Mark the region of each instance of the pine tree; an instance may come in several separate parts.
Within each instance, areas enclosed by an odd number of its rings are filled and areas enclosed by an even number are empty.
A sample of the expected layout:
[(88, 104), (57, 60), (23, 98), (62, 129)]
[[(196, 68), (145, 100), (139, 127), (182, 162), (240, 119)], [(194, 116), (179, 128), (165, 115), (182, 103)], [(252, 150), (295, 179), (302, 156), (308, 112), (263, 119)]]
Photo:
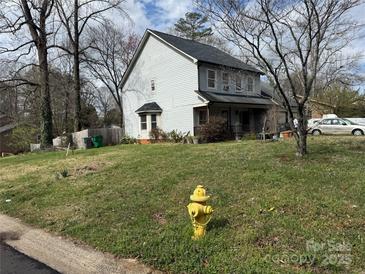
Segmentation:
[(200, 40), (207, 37), (212, 36), (213, 33), (211, 27), (206, 27), (205, 24), (207, 23), (208, 19), (207, 17), (202, 15), (202, 14), (194, 12), (189, 12), (185, 14), (185, 18), (180, 18), (174, 26), (175, 26), (175, 31), (181, 36), (188, 39), (195, 40), (199, 41)]

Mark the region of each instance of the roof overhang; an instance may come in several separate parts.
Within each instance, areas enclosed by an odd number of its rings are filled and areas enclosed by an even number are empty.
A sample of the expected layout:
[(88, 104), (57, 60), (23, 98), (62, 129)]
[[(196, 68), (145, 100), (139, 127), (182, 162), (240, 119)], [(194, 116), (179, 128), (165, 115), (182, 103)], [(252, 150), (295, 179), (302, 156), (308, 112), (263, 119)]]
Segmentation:
[(273, 103), (270, 99), (259, 96), (255, 96), (236, 94), (230, 94), (213, 92), (209, 92), (198, 90), (200, 91), (195, 91), (198, 95), (202, 97), (208, 101), (212, 103), (217, 103), (238, 104), (244, 104), (261, 105), (273, 105)]

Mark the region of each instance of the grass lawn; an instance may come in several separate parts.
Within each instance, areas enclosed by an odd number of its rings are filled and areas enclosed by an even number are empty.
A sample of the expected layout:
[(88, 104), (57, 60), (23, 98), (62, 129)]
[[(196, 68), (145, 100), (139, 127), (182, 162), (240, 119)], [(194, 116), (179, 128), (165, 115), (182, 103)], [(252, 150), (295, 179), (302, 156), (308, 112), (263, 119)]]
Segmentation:
[[(133, 257), (159, 269), (175, 273), (316, 273), (358, 273), (365, 270), (365, 137), (323, 137), (309, 139), (310, 154), (303, 159), (295, 159), (293, 143), (287, 141), (272, 143), (252, 141), (197, 145), (158, 144), (152, 145), (123, 145), (76, 152), (66, 158), (64, 152), (31, 154), (0, 159), (0, 212), (18, 217), (28, 223), (57, 233), (75, 238), (99, 249), (124, 257)], [(213, 219), (209, 226), (207, 235), (203, 240), (195, 242), (191, 240), (192, 230), (186, 207), (189, 202), (189, 196), (198, 184), (206, 186), (211, 198), (210, 203), (215, 209)], [(71, 176), (59, 179), (56, 173), (66, 169)]]

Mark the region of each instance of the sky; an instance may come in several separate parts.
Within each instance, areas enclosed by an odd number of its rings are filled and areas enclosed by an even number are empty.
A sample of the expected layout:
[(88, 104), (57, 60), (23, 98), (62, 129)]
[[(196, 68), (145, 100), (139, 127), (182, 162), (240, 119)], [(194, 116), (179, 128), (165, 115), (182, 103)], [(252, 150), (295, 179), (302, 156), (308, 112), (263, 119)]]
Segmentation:
[(193, 0), (127, 0), (125, 6), (128, 13), (133, 23), (135, 29), (138, 33), (142, 34), (146, 28), (157, 29), (155, 30), (165, 31), (175, 23), (179, 18), (183, 17), (185, 13), (193, 9)]

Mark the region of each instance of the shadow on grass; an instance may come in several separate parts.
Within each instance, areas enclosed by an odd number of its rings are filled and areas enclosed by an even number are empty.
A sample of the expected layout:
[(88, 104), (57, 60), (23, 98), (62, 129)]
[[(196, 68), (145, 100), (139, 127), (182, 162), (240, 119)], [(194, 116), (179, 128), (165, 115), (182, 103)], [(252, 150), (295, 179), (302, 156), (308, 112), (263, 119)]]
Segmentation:
[(229, 225), (229, 220), (226, 218), (215, 218), (215, 219), (213, 218), (209, 224), (209, 228), (207, 229), (212, 230), (224, 228)]

